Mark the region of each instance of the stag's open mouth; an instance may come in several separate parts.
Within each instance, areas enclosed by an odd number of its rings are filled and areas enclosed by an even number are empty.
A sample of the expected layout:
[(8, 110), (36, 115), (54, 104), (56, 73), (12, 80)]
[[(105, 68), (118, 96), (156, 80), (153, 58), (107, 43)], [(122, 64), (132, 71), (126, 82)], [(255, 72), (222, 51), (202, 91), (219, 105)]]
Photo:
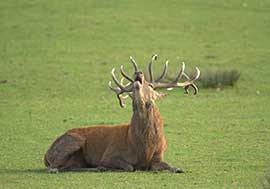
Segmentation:
[(139, 83), (142, 84), (142, 78), (137, 77), (136, 79), (135, 77), (135, 81), (141, 82)]

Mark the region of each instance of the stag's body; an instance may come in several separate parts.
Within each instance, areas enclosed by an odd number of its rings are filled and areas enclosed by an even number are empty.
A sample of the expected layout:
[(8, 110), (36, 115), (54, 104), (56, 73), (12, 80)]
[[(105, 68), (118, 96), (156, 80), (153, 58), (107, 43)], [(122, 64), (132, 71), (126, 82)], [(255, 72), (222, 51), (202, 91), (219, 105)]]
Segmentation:
[[(163, 124), (158, 110), (156, 106), (151, 106), (151, 111), (147, 116), (137, 111), (133, 113), (132, 119), (130, 124), (115, 126), (102, 126), (78, 128), (70, 130), (56, 140), (45, 155), (45, 161), (47, 166), (51, 169), (57, 168), (59, 170), (70, 170), (78, 168), (87, 168), (100, 167), (112, 169), (122, 169), (126, 171), (141, 170), (147, 170), (153, 168), (152, 165), (161, 161), (162, 161), (164, 151), (166, 150), (166, 142), (163, 133)], [(145, 125), (149, 125), (146, 128)]]
[(123, 97), (122, 95), (125, 91), (132, 99), (133, 114), (130, 123), (117, 126), (95, 126), (72, 129), (68, 131), (57, 139), (51, 146), (45, 155), (44, 161), (49, 170), (54, 171), (83, 170), (88, 170), (92, 171), (99, 170), (122, 170), (126, 171), (141, 170), (150, 170), (157, 171), (165, 169), (174, 172), (182, 172), (180, 168), (173, 167), (163, 161), (163, 156), (166, 149), (166, 141), (163, 132), (163, 122), (158, 109), (155, 103), (155, 99), (160, 99), (163, 95), (153, 90), (157, 88), (185, 87), (186, 91), (190, 85), (194, 88), (196, 94), (197, 88), (193, 83), (199, 76), (199, 71), (197, 68), (197, 74), (194, 79), (181, 83), (176, 82), (184, 75), (187, 79), (188, 77), (184, 72), (184, 65), (173, 83), (161, 83), (159, 82), (166, 73), (167, 63), (162, 74), (158, 80), (153, 80), (151, 65), (156, 56), (153, 56), (149, 66), (150, 82), (146, 81), (142, 72), (138, 71), (135, 61), (131, 58), (133, 64), (135, 69), (134, 80), (125, 74), (121, 68), (121, 74), (132, 83), (124, 87), (116, 78), (114, 74), (114, 68), (112, 71), (112, 78), (118, 87), (114, 88), (110, 86), (111, 89), (116, 92), (121, 106), (123, 106)]

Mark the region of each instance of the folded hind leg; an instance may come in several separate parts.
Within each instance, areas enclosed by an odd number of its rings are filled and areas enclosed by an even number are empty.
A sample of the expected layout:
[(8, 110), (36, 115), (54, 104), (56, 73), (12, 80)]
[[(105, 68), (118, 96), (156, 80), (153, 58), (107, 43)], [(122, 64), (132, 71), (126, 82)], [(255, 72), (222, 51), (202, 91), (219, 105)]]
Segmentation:
[(81, 151), (81, 149), (85, 142), (83, 138), (77, 135), (73, 134), (65, 134), (57, 139), (52, 145), (45, 155), (45, 160), (47, 168), (53, 172), (57, 172), (58, 170), (62, 170), (66, 169), (70, 167), (83, 166), (84, 163), (82, 158), (82, 154), (77, 152)]
[(59, 169), (59, 171), (71, 171), (77, 169), (87, 168), (88, 166), (88, 165), (85, 160), (83, 156), (82, 149), (79, 149), (79, 150), (70, 155), (69, 156), (68, 158)]

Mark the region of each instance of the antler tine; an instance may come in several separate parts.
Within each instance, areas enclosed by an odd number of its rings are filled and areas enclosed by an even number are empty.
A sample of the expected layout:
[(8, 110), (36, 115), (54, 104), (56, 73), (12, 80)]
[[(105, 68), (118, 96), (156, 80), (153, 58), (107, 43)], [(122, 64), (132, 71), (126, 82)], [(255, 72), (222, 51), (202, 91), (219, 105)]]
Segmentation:
[(126, 87), (132, 83), (130, 82), (129, 82), (126, 84), (123, 83), (123, 82), (125, 78), (123, 76), (120, 81), (120, 84), (124, 87)]
[(124, 77), (131, 82), (134, 82), (134, 80), (129, 77), (124, 71), (123, 69), (123, 65), (121, 65), (120, 70), (121, 73), (123, 77)]
[(162, 73), (157, 80), (154, 81), (157, 82), (158, 82), (166, 75), (169, 61), (167, 60), (166, 62)]
[(126, 96), (122, 96), (122, 99), (125, 99), (129, 97), (129, 95), (124, 95)]
[(196, 71), (196, 74), (192, 80), (193, 81), (197, 80), (198, 79), (200, 75), (200, 71), (198, 67), (195, 67)]
[(200, 74), (200, 69), (199, 71), (198, 67), (194, 68), (196, 69), (196, 74), (191, 80), (190, 78), (187, 74), (183, 72), (183, 76), (191, 82), (192, 84), (185, 87), (184, 88), (186, 94), (190, 93), (188, 91), (189, 86), (190, 86), (194, 89), (194, 93), (192, 94), (196, 95), (198, 92), (198, 88), (193, 82), (197, 80), (199, 78)]
[(117, 94), (121, 92), (121, 89), (118, 87), (114, 87), (116, 88), (112, 87), (111, 83), (113, 82), (109, 81), (108, 85), (109, 89), (110, 89), (116, 93), (117, 93)]
[(191, 85), (185, 87), (184, 86), (185, 94), (188, 94), (190, 92), (188, 90), (189, 86), (190, 86), (194, 89), (194, 93), (193, 93), (195, 96), (198, 92), (198, 88), (195, 84), (191, 84)]
[(123, 108), (125, 107), (125, 103), (123, 101), (124, 98), (119, 94), (118, 93), (117, 97), (119, 101), (119, 105)]
[(194, 81), (198, 79), (200, 75), (200, 71), (197, 66), (196, 68), (195, 66), (196, 71), (196, 75), (191, 79), (190, 78), (187, 74), (183, 72), (183, 76), (187, 79), (191, 81)]
[(172, 83), (176, 83), (182, 78), (183, 74), (186, 74), (184, 72), (185, 68), (185, 64), (183, 61), (182, 64), (180, 71), (174, 81), (172, 81)]
[[(126, 83), (128, 84), (123, 84), (124, 77), (123, 79), (122, 77), (120, 81), (121, 85), (123, 85), (125, 87), (129, 86), (132, 82)], [(132, 95), (129, 91), (128, 95), (122, 96), (123, 99), (127, 99), (125, 98), (130, 97), (132, 98)]]
[[(125, 107), (124, 100), (125, 99), (129, 96), (130, 96), (130, 94), (123, 96), (122, 95), (123, 92), (125, 92), (125, 90), (123, 90), (119, 87), (112, 87), (111, 83), (112, 83), (110, 80), (108, 84), (109, 88), (110, 89), (117, 94), (117, 97), (119, 101), (120, 106), (123, 108)], [(122, 84), (122, 80), (121, 78), (121, 82)]]
[(110, 89), (116, 93), (117, 95), (117, 97), (119, 101), (119, 103), (122, 108), (126, 106), (125, 105), (123, 101), (126, 97), (124, 96), (123, 98), (122, 94), (125, 92), (127, 92), (130, 97), (130, 92), (131, 92), (133, 87), (132, 83), (129, 82), (127, 85), (124, 85), (123, 82), (124, 78), (121, 79), (120, 82), (119, 82), (114, 73), (115, 69), (114, 67), (111, 72), (112, 78), (113, 80), (117, 86), (118, 87), (112, 87), (111, 80), (108, 85)]
[(130, 59), (134, 67), (136, 73), (138, 71), (138, 67), (136, 62), (130, 55)]
[(123, 87), (123, 84), (124, 78), (122, 77), (120, 81), (120, 83)]
[(152, 84), (154, 79), (153, 79), (152, 64), (154, 60), (157, 60), (157, 54), (154, 54), (151, 59), (151, 61), (150, 61), (148, 66), (149, 74), (150, 81)]
[(123, 90), (124, 88), (121, 84), (117, 79), (114, 73), (115, 69), (114, 67), (111, 72), (112, 78), (113, 80), (120, 89)]

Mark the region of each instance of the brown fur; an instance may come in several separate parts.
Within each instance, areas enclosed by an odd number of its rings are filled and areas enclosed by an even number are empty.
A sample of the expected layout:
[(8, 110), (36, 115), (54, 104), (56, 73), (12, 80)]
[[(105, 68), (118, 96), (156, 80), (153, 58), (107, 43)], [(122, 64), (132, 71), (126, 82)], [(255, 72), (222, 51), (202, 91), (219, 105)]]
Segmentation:
[(57, 139), (51, 146), (45, 155), (44, 161), (48, 169), (56, 169), (61, 171), (68, 170), (78, 170), (86, 168), (96, 168), (99, 170), (122, 170), (126, 171), (141, 170), (150, 170), (157, 171), (166, 169), (175, 172), (182, 172), (182, 170), (171, 166), (162, 161), (164, 153), (166, 149), (166, 141), (163, 132), (163, 122), (158, 109), (155, 104), (155, 99), (158, 99), (161, 95), (153, 90), (145, 80), (143, 79), (142, 83), (135, 82), (132, 94), (133, 106), (133, 114), (130, 124), (125, 124), (117, 126), (94, 126), (71, 129)]

